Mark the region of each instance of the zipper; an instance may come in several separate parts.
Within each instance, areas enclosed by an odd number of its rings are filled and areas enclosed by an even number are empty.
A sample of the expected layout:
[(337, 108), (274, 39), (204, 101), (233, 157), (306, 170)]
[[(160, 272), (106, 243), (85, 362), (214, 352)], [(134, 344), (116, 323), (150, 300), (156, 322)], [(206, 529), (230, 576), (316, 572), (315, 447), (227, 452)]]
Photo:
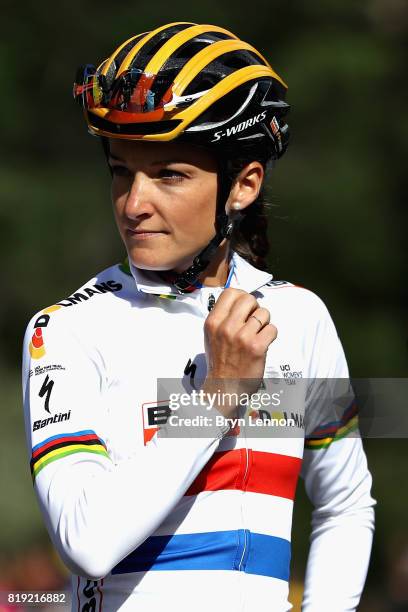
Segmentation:
[[(245, 569), (246, 558), (248, 553), (249, 545), (249, 538), (250, 534), (249, 530), (244, 528), (243, 531), (244, 539), (242, 551), (241, 558), (238, 565), (238, 571), (244, 571)], [(245, 449), (245, 468), (242, 480), (242, 487), (243, 495), (245, 495), (245, 489), (249, 471), (250, 451), (247, 446)], [(244, 514), (243, 516), (242, 505), (241, 507), (241, 511), (242, 521), (245, 525)]]
[(250, 450), (246, 445), (245, 450), (245, 466), (244, 473), (242, 477), (242, 489), (245, 493), (245, 489), (248, 475), (249, 471), (250, 455)]
[[(239, 561), (236, 567), (238, 571), (245, 571), (245, 567), (249, 550), (250, 531), (244, 527), (241, 532), (243, 537), (243, 542), (241, 542), (241, 537), (239, 537), (241, 550), (242, 550)], [(249, 472), (250, 456), (250, 450), (246, 445), (245, 450), (245, 466), (242, 478), (242, 492), (244, 496)], [(208, 312), (211, 312), (215, 305), (216, 300), (214, 294), (210, 293), (208, 297), (207, 306)], [(241, 506), (241, 516), (243, 527), (245, 524), (244, 515), (242, 505)]]
[(249, 546), (250, 532), (248, 529), (243, 529), (243, 538), (242, 553), (241, 558), (238, 565), (237, 571), (245, 571), (245, 568), (249, 550)]

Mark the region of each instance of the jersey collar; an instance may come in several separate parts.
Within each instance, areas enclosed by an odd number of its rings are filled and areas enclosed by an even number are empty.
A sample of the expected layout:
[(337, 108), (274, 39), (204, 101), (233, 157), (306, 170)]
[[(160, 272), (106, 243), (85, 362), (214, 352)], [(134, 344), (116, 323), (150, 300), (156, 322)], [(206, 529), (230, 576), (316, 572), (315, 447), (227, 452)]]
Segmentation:
[[(249, 263), (234, 251), (230, 261), (230, 265), (227, 286), (234, 288), (243, 290), (250, 293), (262, 287), (272, 279), (272, 275), (256, 268)], [(167, 296), (171, 296), (175, 298), (183, 298), (187, 296), (194, 297), (198, 295), (200, 291), (199, 287), (191, 293), (185, 294), (179, 294), (171, 284), (165, 280), (158, 273), (138, 269), (129, 260), (129, 269), (135, 281), (137, 290), (144, 293)]]

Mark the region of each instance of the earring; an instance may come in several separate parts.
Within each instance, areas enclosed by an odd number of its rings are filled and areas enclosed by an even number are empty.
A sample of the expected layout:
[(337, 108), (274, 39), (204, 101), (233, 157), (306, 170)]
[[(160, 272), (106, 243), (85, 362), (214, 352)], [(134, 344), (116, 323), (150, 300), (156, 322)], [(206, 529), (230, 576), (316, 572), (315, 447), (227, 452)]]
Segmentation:
[(232, 209), (236, 211), (240, 210), (241, 206), (239, 202), (236, 202), (232, 204)]

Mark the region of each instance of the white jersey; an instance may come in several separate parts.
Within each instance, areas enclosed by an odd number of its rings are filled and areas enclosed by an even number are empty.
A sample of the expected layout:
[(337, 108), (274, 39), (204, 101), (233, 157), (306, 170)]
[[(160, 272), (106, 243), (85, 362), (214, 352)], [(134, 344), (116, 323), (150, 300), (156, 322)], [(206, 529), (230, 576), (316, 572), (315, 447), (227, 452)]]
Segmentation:
[[(300, 407), (286, 405), (260, 411), (250, 406), (253, 415), (293, 421), (293, 435), (255, 435), (245, 424), (233, 429), (219, 422), (202, 438), (192, 434), (179, 438), (157, 434), (169, 405), (157, 397), (157, 378), (178, 379), (190, 392), (206, 374), (203, 321), (224, 288), (204, 287), (180, 296), (156, 274), (116, 265), (98, 274), (73, 295), (36, 314), (28, 325), (24, 347), (23, 379), (26, 433), (34, 486), (51, 539), (72, 574), (72, 611), (209, 611), (282, 612), (291, 608), (288, 598), (292, 512), (298, 474), (302, 476), (314, 508), (303, 608), (307, 612), (347, 611), (356, 609), (364, 583), (370, 554), (374, 519), (370, 476), (357, 427), (355, 407), (348, 400), (335, 418), (316, 408), (320, 400), (315, 386), (308, 384)], [(233, 254), (228, 284), (254, 294), (262, 307), (268, 308), (279, 335), (267, 352), (265, 376), (289, 385), (298, 380), (348, 378), (347, 366), (342, 348), (327, 308), (313, 292), (273, 278)], [(207, 407), (197, 406), (196, 415), (205, 417)]]

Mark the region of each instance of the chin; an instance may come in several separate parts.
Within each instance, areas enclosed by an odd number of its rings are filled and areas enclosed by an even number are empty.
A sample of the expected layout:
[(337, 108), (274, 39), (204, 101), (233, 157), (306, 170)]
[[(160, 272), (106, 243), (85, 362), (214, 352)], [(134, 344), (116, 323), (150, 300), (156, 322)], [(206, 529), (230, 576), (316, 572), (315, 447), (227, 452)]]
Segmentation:
[(189, 264), (186, 260), (185, 264), (178, 259), (171, 260), (167, 257), (159, 258), (161, 257), (144, 256), (140, 253), (132, 253), (132, 251), (128, 251), (129, 260), (133, 263), (134, 266), (142, 270), (153, 271), (170, 271), (168, 270), (182, 271), (189, 267), (192, 262), (191, 258)]
[(129, 258), (135, 267), (142, 270), (153, 271), (163, 271), (170, 270), (174, 267), (170, 263), (166, 262), (161, 262), (157, 261), (153, 262), (148, 260), (145, 258), (135, 257), (131, 257), (129, 254)]
[[(177, 273), (182, 272), (191, 266), (195, 257), (202, 250), (203, 246), (197, 249), (197, 245), (192, 253), (190, 249), (186, 252), (180, 245), (174, 244), (159, 244), (159, 240), (154, 247), (154, 243), (149, 241), (146, 245), (142, 244), (135, 244), (129, 241), (125, 244), (129, 259), (135, 267), (143, 270), (154, 271), (166, 271), (173, 270)], [(188, 248), (191, 245), (184, 245)]]

